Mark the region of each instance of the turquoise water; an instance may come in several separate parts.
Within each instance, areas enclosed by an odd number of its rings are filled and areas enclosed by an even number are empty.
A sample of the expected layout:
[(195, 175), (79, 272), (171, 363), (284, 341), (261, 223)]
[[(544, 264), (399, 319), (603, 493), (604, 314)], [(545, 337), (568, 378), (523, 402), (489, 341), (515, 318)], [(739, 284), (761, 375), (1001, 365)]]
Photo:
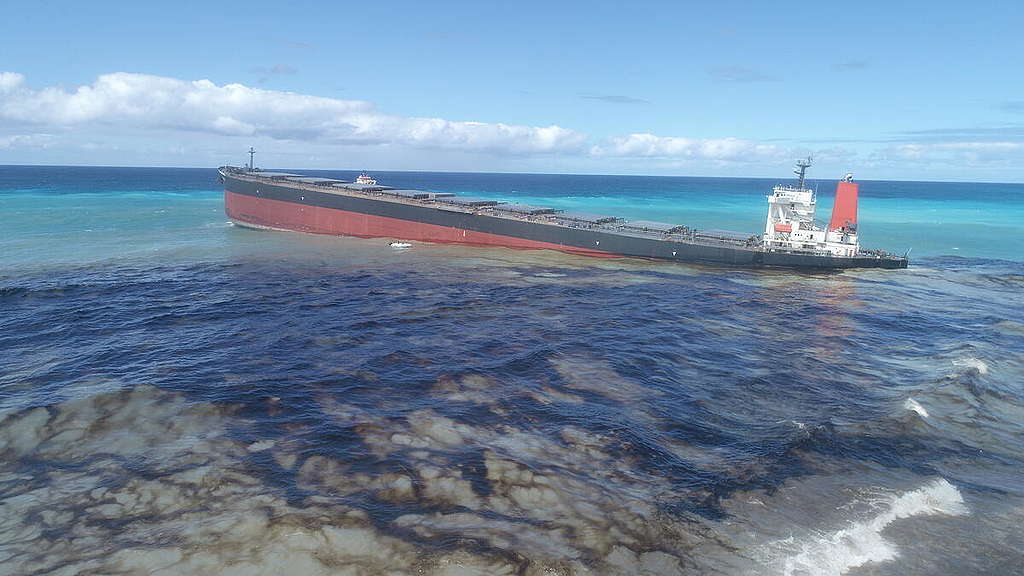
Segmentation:
[[(67, 262), (124, 255), (142, 256), (155, 250), (171, 254), (207, 249), (234, 240), (227, 234), (220, 190), (213, 170), (2, 167), (0, 171), (0, 213), (8, 227), (0, 262), (26, 262), (52, 259)], [(393, 172), (375, 174), (379, 181), (397, 187), (427, 189), (569, 209), (684, 224), (705, 229), (726, 229), (755, 233), (762, 229), (767, 195), (775, 181), (760, 179), (735, 179)], [(913, 258), (947, 256), (1024, 261), (1024, 184), (861, 182), (860, 225), (862, 246), (903, 253), (910, 249)], [(831, 181), (810, 182), (819, 189), (819, 220), (828, 221), (835, 183)], [(355, 172), (305, 171), (312, 174), (354, 178)]]

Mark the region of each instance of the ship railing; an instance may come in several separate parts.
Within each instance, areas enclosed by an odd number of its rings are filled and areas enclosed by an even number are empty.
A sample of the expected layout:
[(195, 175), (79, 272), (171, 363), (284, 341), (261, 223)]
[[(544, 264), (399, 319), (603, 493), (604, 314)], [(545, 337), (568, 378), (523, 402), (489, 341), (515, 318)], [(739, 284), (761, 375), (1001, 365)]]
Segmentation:
[(774, 253), (792, 254), (799, 255), (808, 255), (828, 257), (839, 257), (834, 254), (826, 250), (814, 249), (790, 249), (779, 247), (772, 247), (768, 246), (767, 251)]
[(733, 238), (704, 234), (699, 230), (691, 228), (683, 232), (666, 233), (655, 231), (646, 231), (624, 225), (616, 226), (601, 226), (595, 228), (629, 236), (687, 243), (708, 246), (732, 246), (742, 248), (759, 248), (761, 240), (759, 236), (753, 235), (747, 238)]

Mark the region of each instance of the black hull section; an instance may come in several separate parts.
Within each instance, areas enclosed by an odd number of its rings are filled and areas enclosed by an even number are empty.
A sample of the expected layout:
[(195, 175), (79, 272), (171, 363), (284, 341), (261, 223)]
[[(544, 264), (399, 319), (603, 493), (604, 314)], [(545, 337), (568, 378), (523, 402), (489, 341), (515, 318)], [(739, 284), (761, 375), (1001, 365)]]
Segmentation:
[[(231, 172), (222, 172), (226, 192), (257, 199), (399, 221), (408, 223), (409, 234), (403, 236), (400, 225), (397, 233), (379, 234), (401, 239), (425, 240), (413, 233), (424, 226), (445, 228), (458, 233), (464, 231), (488, 236), (488, 242), (468, 241), (464, 243), (527, 247), (524, 242), (502, 242), (500, 238), (525, 240), (532, 247), (555, 249), (575, 253), (609, 256), (620, 256), (753, 267), (763, 266), (827, 270), (849, 268), (906, 268), (906, 259), (867, 257), (842, 258), (793, 253), (765, 252), (759, 248), (725, 243), (678, 241), (630, 234), (598, 227), (570, 227), (539, 221), (444, 209), (433, 203), (419, 203), (391, 200), (378, 196), (317, 191), (312, 187), (298, 187), (271, 181), (257, 181), (234, 177)], [(340, 226), (327, 230), (262, 222), (272, 227), (341, 235), (364, 236), (372, 235)], [(444, 238), (435, 240), (441, 242), (459, 242), (457, 233), (450, 239)], [(228, 209), (229, 216), (239, 217)]]

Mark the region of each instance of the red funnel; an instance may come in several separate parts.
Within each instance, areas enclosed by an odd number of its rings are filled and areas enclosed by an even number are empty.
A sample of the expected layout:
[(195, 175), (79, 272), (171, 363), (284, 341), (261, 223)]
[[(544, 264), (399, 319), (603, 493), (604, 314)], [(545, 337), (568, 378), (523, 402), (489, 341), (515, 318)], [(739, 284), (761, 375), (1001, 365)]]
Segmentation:
[(845, 181), (840, 181), (837, 187), (835, 201), (829, 226), (830, 230), (844, 228), (856, 230), (857, 221), (858, 184), (853, 182)]

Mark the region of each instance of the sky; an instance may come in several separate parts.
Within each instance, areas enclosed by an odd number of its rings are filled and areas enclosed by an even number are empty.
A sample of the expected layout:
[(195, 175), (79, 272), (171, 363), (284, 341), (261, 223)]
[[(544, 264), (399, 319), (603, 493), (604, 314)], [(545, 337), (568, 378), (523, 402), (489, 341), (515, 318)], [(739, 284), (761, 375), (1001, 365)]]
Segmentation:
[(257, 165), (280, 168), (526, 172), (771, 177), (788, 175), (795, 158), (813, 155), (817, 178), (853, 173), (864, 179), (1024, 182), (1024, 2), (890, 2), (687, 2), (532, 2), (387, 2), (50, 2), (0, 2), (0, 164), (40, 164), (209, 167), (246, 162), (249, 145), (257, 149)]

